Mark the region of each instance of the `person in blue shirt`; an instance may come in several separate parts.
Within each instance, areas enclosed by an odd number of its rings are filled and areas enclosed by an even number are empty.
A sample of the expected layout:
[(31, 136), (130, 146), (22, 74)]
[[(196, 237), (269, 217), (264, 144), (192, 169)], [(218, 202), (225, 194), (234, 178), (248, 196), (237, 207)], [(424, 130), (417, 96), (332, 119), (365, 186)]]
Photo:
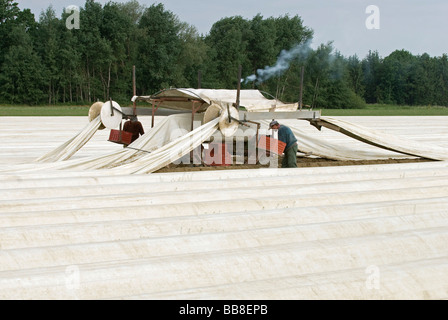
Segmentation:
[(286, 144), (284, 152), (284, 156), (282, 162), (282, 168), (292, 168), (297, 167), (297, 155), (298, 149), (297, 140), (290, 128), (284, 125), (280, 125), (277, 120), (272, 120), (270, 124), (270, 129), (277, 130), (278, 134), (278, 139)]

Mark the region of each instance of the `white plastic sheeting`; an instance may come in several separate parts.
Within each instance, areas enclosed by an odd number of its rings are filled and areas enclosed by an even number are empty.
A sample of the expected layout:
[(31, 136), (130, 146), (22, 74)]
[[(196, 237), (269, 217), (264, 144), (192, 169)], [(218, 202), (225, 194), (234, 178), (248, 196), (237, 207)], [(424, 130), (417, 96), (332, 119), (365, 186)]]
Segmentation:
[[(446, 246), (448, 239), (448, 161), (400, 164), (286, 169), (232, 170), (154, 174), (128, 174), (117, 170), (51, 169), (40, 163), (44, 171), (22, 172), (23, 159), (31, 159), (56, 143), (53, 133), (61, 126), (77, 128), (70, 123), (84, 123), (75, 118), (45, 119), (36, 123), (27, 118), (14, 118), (14, 126), (33, 127), (34, 135), (18, 135), (4, 141), (0, 155), (0, 258), (0, 299), (448, 299), (448, 256)], [(419, 141), (446, 146), (447, 118), (405, 118), (393, 119), (398, 126), (390, 130)], [(78, 154), (78, 160), (96, 153), (108, 154), (108, 148), (121, 147), (111, 143), (104, 144), (107, 132), (98, 132)], [(312, 130), (330, 142), (356, 141), (327, 130), (321, 132), (307, 126), (303, 131)], [(6, 137), (12, 125), (8, 119), (0, 118), (0, 136)], [(11, 146), (20, 147), (20, 153), (13, 153)], [(14, 157), (21, 160), (21, 165), (14, 165)], [(424, 128), (431, 128), (427, 136)]]
[[(191, 116), (187, 114), (169, 116), (124, 150), (104, 156), (84, 159), (57, 165), (48, 166), (54, 169), (58, 168), (99, 169), (118, 167), (125, 172), (134, 173), (150, 173), (164, 167), (191, 152), (212, 136), (217, 131), (216, 120), (211, 125), (207, 123), (190, 134), (191, 122)], [(329, 117), (321, 117), (320, 122), (328, 125), (331, 129), (368, 144), (397, 153), (393, 157), (389, 153), (383, 154), (377, 150), (367, 152), (355, 149), (345, 145), (335, 145), (317, 137), (315, 132), (312, 136), (300, 130), (295, 123), (290, 127), (298, 139), (299, 151), (306, 154), (336, 160), (373, 160), (378, 159), (420, 157), (436, 160), (448, 160), (448, 149), (425, 143), (421, 143), (395, 135), (357, 124)], [(37, 162), (51, 162), (67, 160), (83, 147), (100, 127), (101, 121), (99, 117), (94, 120), (75, 136), (54, 150), (39, 158)], [(204, 114), (197, 114), (196, 123), (209, 122), (210, 118), (203, 121)], [(246, 128), (242, 126), (235, 135), (245, 135)], [(268, 121), (261, 121), (265, 131), (268, 126)], [(229, 90), (213, 90), (213, 96), (219, 96), (214, 91), (225, 92)], [(235, 133), (237, 126), (233, 126), (231, 135)], [(253, 95), (255, 91), (261, 95), (257, 90), (249, 90)], [(197, 91), (197, 95), (208, 90)], [(221, 120), (218, 127), (222, 129)], [(181, 90), (176, 88), (175, 92)], [(256, 132), (251, 128), (253, 134)]]
[[(366, 160), (389, 159), (398, 159), (420, 157), (435, 160), (448, 160), (448, 149), (440, 146), (434, 143), (424, 143), (407, 138), (399, 135), (386, 132), (374, 128), (343, 120), (330, 117), (321, 117), (321, 121), (331, 125), (331, 130), (338, 132), (375, 147), (368, 150), (358, 149), (352, 144), (338, 144), (333, 141), (327, 141), (315, 132), (304, 131), (297, 127), (297, 122), (293, 123), (289, 120), (288, 124), (298, 140), (299, 151), (306, 154), (334, 160)], [(265, 128), (269, 125), (269, 121), (261, 121)], [(383, 152), (381, 148), (392, 152)]]
[[(193, 151), (216, 132), (218, 119), (200, 126), (190, 133), (191, 121), (191, 116), (187, 114), (167, 116), (158, 124), (126, 149), (106, 155), (76, 160), (47, 166), (47, 168), (58, 169), (95, 169), (116, 168), (128, 173), (151, 173), (179, 159)], [(421, 143), (341, 120), (326, 117), (321, 120), (330, 123), (335, 130), (340, 131), (356, 139), (390, 150), (399, 152), (394, 155), (381, 153), (381, 149), (376, 148), (367, 152), (352, 148), (346, 145), (338, 145), (317, 137), (317, 131), (312, 134), (306, 133), (292, 124), (291, 128), (298, 139), (299, 150), (306, 154), (336, 160), (368, 160), (398, 158), (407, 158), (411, 155), (440, 160), (448, 159), (448, 151), (444, 148)], [(48, 161), (58, 161), (72, 155), (88, 142), (99, 127), (98, 118), (93, 123), (89, 125), (78, 135), (40, 159)], [(236, 135), (245, 135), (245, 127), (240, 128)], [(196, 115), (196, 123), (202, 123), (202, 115)], [(261, 121), (264, 131), (268, 126), (268, 121)], [(42, 169), (33, 167), (24, 169), (33, 171)], [(256, 132), (252, 129), (253, 136)]]
[(73, 137), (55, 149), (40, 157), (35, 161), (40, 162), (52, 162), (68, 160), (88, 142), (93, 136), (102, 124), (99, 116), (93, 120), (87, 125), (77, 134)]
[[(46, 170), (67, 169), (89, 170), (90, 169), (110, 169), (114, 168), (123, 173), (150, 173), (156, 171), (181, 158), (188, 154), (201, 145), (205, 140), (209, 139), (218, 127), (219, 118), (213, 120), (204, 125), (198, 127), (190, 132), (187, 128), (191, 127), (191, 115), (174, 115), (165, 118), (157, 125), (131, 144), (126, 148), (110, 154), (60, 162), (37, 165), (22, 165), (19, 169), (23, 172), (30, 172)], [(58, 155), (62, 153), (61, 147), (54, 151), (49, 153)], [(82, 146), (92, 137), (90, 136), (81, 142)], [(69, 150), (76, 149), (69, 145)], [(18, 166), (15, 170), (19, 170)]]
[[(373, 160), (396, 159), (400, 159), (415, 158), (408, 155), (395, 152), (385, 152), (378, 148), (360, 148), (349, 143), (339, 143), (333, 140), (327, 140), (321, 137), (320, 133), (313, 127), (312, 131), (306, 131), (301, 128), (297, 127), (297, 121), (294, 122), (290, 121), (286, 123), (290, 127), (297, 139), (299, 152), (311, 156), (335, 160)], [(266, 129), (269, 125), (269, 121), (260, 121)], [(282, 123), (287, 122), (279, 120)]]
[[(197, 110), (204, 111), (214, 103), (221, 105), (231, 105), (235, 103), (237, 99), (237, 90), (217, 89), (204, 89), (180, 88), (178, 89), (167, 89), (151, 96), (136, 96), (132, 98), (133, 101), (140, 100), (145, 100), (149, 102), (155, 102), (159, 106), (182, 110), (192, 110), (192, 104), (191, 100), (197, 100), (202, 102), (202, 106)], [(250, 112), (266, 112), (271, 110), (278, 111), (296, 111), (298, 108), (298, 104), (287, 104), (277, 99), (267, 99), (259, 90), (247, 89), (240, 91), (240, 105)], [(184, 101), (179, 101), (179, 98), (184, 98)], [(156, 101), (161, 99), (165, 99), (165, 101)]]
[(397, 152), (414, 156), (418, 156), (435, 160), (448, 160), (448, 149), (425, 143), (421, 143), (379, 130), (370, 128), (346, 121), (329, 117), (321, 117), (321, 120), (335, 127), (337, 131), (342, 133), (348, 136), (361, 141), (378, 147)]

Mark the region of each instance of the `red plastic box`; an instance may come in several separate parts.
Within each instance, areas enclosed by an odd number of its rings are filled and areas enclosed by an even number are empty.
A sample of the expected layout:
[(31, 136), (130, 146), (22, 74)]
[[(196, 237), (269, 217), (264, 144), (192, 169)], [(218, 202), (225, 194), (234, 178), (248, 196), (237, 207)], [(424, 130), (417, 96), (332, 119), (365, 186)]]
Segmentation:
[(131, 144), (132, 140), (132, 133), (125, 131), (113, 129), (110, 132), (109, 140), (108, 141), (116, 143), (128, 145)]
[(283, 142), (277, 139), (272, 138), (267, 136), (261, 135), (258, 142), (258, 148), (269, 151), (270, 152), (281, 155), (283, 153), (286, 146), (286, 143)]
[[(226, 144), (216, 143), (210, 143), (209, 148), (204, 150), (205, 154), (205, 161), (204, 159), (205, 164), (213, 166), (230, 166), (232, 163), (232, 159), (230, 154), (227, 150), (227, 146)], [(215, 152), (217, 152), (216, 156)]]

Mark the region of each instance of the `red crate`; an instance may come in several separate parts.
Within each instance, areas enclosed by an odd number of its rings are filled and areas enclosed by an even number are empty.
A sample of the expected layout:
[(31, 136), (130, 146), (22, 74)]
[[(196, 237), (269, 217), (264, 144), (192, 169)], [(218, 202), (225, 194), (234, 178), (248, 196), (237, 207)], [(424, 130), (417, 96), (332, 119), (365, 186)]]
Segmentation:
[(280, 155), (283, 154), (284, 150), (287, 144), (277, 139), (262, 135), (259, 139), (258, 144), (258, 148), (269, 151), (270, 152), (275, 153)]
[(125, 131), (113, 129), (110, 132), (109, 140), (108, 141), (116, 143), (128, 145), (131, 144), (132, 140), (132, 133)]
[[(226, 144), (216, 143), (210, 143), (209, 148), (204, 150), (205, 152), (205, 161), (204, 159), (205, 164), (213, 166), (230, 166), (232, 163), (232, 159), (230, 154), (227, 150), (227, 146)], [(217, 156), (214, 152), (218, 152)]]

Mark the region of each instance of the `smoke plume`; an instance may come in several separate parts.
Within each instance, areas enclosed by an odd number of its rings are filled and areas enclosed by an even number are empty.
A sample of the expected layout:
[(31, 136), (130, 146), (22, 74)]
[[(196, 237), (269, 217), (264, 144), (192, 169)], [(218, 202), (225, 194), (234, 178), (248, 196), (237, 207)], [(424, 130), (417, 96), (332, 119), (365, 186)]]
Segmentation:
[(258, 69), (255, 74), (249, 76), (245, 78), (242, 82), (246, 83), (256, 81), (257, 83), (261, 83), (269, 79), (274, 76), (279, 76), (283, 74), (289, 67), (292, 61), (296, 58), (300, 57), (305, 59), (311, 51), (310, 44), (311, 41), (307, 41), (307, 42), (303, 44), (299, 44), (295, 46), (289, 50), (282, 50), (277, 59), (276, 63), (272, 66), (267, 66), (263, 69)]

